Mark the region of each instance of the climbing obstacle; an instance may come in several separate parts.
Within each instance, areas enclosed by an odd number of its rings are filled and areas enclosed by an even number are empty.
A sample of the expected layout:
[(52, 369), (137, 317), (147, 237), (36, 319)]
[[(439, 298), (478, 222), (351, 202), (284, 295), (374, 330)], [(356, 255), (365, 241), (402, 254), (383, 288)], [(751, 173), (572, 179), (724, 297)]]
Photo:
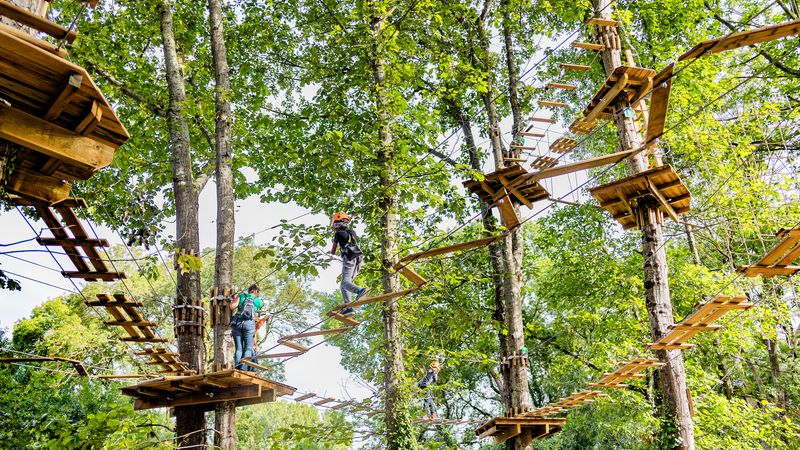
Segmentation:
[(134, 355), (150, 358), (150, 361), (145, 364), (149, 366), (160, 366), (163, 368), (158, 373), (162, 374), (173, 373), (180, 375), (186, 375), (193, 374), (195, 371), (189, 368), (188, 364), (180, 360), (179, 354), (175, 353), (164, 347), (146, 347), (141, 351), (135, 352)]
[(571, 125), (570, 123), (569, 129), (571, 133), (578, 134), (590, 134), (596, 129), (598, 125), (596, 121), (589, 121), (581, 118), (577, 118)]
[(646, 94), (650, 93), (654, 82), (655, 70), (636, 67), (620, 66), (614, 70), (584, 110), (584, 120), (590, 122), (597, 120), (609, 120), (615, 112), (615, 104), (621, 102), (625, 104), (634, 105)]
[(520, 434), (524, 431), (530, 431), (533, 438), (536, 439), (547, 437), (561, 430), (567, 419), (559, 418), (525, 417), (497, 417), (487, 421), (475, 430), (475, 434), (481, 439), (492, 437), (495, 443), (500, 444)]
[(624, 388), (629, 386), (623, 382), (631, 378), (641, 378), (645, 375), (640, 373), (643, 370), (654, 367), (660, 367), (665, 364), (656, 359), (646, 358), (637, 358), (626, 363), (611, 373), (606, 373), (601, 379), (594, 383), (589, 384), (590, 387), (608, 388)]
[(791, 264), (796, 262), (800, 257), (800, 227), (796, 227), (789, 229), (780, 229), (776, 235), (779, 241), (775, 246), (757, 261), (750, 265), (737, 267), (737, 271), (743, 274), (747, 277), (754, 277), (760, 275), (765, 278), (769, 278), (779, 275), (793, 275), (800, 272), (800, 266)]
[(0, 364), (25, 363), (30, 362), (34, 363), (47, 362), (65, 362), (71, 364), (79, 376), (88, 376), (89, 374), (87, 370), (81, 361), (69, 358), (59, 357), (2, 357), (0, 360)]
[(566, 137), (560, 137), (553, 142), (549, 147), (549, 151), (556, 153), (565, 153), (576, 147), (578, 143), (576, 140)]
[(496, 206), (500, 212), (501, 218), (506, 228), (513, 229), (521, 224), (514, 209), (514, 204), (522, 204), (532, 209), (534, 202), (549, 198), (549, 193), (537, 182), (530, 180), (526, 171), (520, 166), (515, 164), (485, 175), (484, 181), (472, 180), (465, 181), (463, 185), (487, 204)]
[(691, 195), (683, 182), (676, 172), (667, 164), (632, 176), (590, 189), (590, 193), (599, 203), (601, 208), (605, 209), (626, 229), (638, 228), (640, 224), (639, 214), (642, 210), (638, 206), (646, 199), (653, 199), (659, 206), (659, 220), (666, 216), (677, 222), (679, 215), (684, 214), (690, 210)]
[(800, 19), (788, 22), (735, 33), (716, 39), (707, 40), (697, 45), (690, 50), (679, 57), (679, 61), (694, 59), (710, 53), (716, 53), (720, 52), (757, 44), (800, 34)]
[(697, 334), (703, 331), (714, 331), (722, 327), (713, 323), (728, 312), (734, 310), (746, 310), (754, 305), (748, 302), (745, 296), (728, 296), (718, 295), (713, 299), (700, 305), (700, 307), (680, 323), (670, 326), (671, 331), (655, 342), (646, 345), (650, 350), (683, 350), (693, 348), (693, 344), (685, 343)]
[(155, 408), (200, 405), (206, 405), (213, 409), (214, 404), (227, 401), (236, 401), (236, 407), (274, 401), (277, 397), (292, 395), (296, 391), (293, 387), (263, 378), (253, 373), (236, 370), (225, 370), (197, 375), (168, 377), (150, 380), (122, 388), (122, 394), (135, 398), (134, 410), (142, 410)]

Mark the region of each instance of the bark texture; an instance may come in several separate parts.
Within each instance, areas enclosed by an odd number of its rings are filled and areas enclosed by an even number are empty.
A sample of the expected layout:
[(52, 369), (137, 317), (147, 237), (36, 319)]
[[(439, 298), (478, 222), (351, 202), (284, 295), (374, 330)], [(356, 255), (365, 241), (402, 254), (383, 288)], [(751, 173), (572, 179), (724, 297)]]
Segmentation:
[[(233, 260), (235, 227), (231, 137), (231, 90), (224, 33), (222, 0), (208, 0), (212, 53), (215, 75), (215, 136), (214, 143), (216, 151), (217, 237), (215, 263), (215, 285), (220, 293), (232, 293)], [(230, 327), (230, 308), (226, 307), (227, 300), (219, 299), (213, 315), (214, 363), (214, 370), (232, 369), (234, 348)], [(225, 450), (232, 450), (236, 448), (236, 402), (218, 403), (215, 409), (215, 446)]]
[[(651, 337), (655, 342), (670, 331), (668, 327), (674, 323), (674, 319), (668, 283), (668, 270), (665, 243), (661, 223), (661, 213), (655, 200), (640, 202), (638, 211), (642, 240), (642, 247), (644, 262), (644, 283), (647, 309), (650, 321)], [(666, 364), (659, 371), (659, 385), (666, 403), (668, 419), (673, 420), (677, 431), (678, 442), (674, 448), (685, 450), (695, 449), (694, 431), (683, 359), (680, 350), (656, 351), (657, 358)], [(626, 118), (620, 111), (629, 105), (617, 104), (614, 116), (622, 151), (641, 148), (642, 139), (632, 118)], [(603, 64), (607, 75), (621, 65), (621, 50), (614, 45), (606, 45), (602, 53)], [(606, 19), (610, 19), (613, 11), (612, 0), (593, 0), (595, 17)], [(596, 35), (598, 42), (619, 42), (616, 27), (596, 27)], [(634, 174), (647, 170), (647, 162), (645, 157), (640, 153), (627, 160), (630, 172)]]
[[(169, 0), (162, 0), (160, 4), (160, 19), (165, 66), (170, 103), (167, 117), (172, 151), (173, 187), (176, 209), (176, 246), (179, 250), (196, 256), (199, 252), (198, 195), (195, 188), (191, 160), (191, 148), (188, 123), (183, 112), (186, 97), (183, 77), (179, 63), (174, 34), (172, 5)], [(205, 368), (204, 331), (204, 310), (201, 303), (200, 276), (198, 271), (177, 272), (177, 294), (175, 300), (175, 334), (180, 357), (199, 373), (203, 373)], [(190, 407), (175, 408), (177, 445), (203, 448), (205, 441), (205, 417), (202, 410)]]

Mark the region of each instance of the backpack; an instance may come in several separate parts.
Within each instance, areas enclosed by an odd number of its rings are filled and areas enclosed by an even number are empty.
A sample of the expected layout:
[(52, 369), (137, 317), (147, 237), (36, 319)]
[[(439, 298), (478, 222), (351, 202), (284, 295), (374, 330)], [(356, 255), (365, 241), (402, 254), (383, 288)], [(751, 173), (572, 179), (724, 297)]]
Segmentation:
[(243, 322), (250, 320), (254, 320), (255, 316), (255, 310), (254, 301), (256, 297), (249, 294), (245, 294), (245, 301), (242, 310), (233, 315), (231, 323), (238, 326)]
[(349, 236), (348, 242), (344, 245), (343, 250), (343, 254), (349, 259), (362, 254), (362, 252), (358, 244), (357, 238), (354, 232), (349, 229), (345, 229)]

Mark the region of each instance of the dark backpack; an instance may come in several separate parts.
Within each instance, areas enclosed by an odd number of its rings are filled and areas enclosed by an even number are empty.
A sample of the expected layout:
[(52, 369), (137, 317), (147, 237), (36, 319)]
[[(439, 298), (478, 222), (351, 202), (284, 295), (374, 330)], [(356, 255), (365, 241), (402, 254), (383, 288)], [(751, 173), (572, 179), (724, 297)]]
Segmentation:
[(362, 251), (359, 246), (357, 238), (354, 232), (349, 229), (345, 229), (349, 237), (348, 242), (344, 245), (343, 249), (343, 253), (348, 259), (362, 254)]
[(245, 298), (245, 301), (241, 311), (238, 311), (232, 318), (231, 323), (238, 326), (243, 322), (250, 320), (254, 320), (255, 316), (255, 310), (254, 301), (256, 297), (253, 296), (249, 294), (244, 294)]

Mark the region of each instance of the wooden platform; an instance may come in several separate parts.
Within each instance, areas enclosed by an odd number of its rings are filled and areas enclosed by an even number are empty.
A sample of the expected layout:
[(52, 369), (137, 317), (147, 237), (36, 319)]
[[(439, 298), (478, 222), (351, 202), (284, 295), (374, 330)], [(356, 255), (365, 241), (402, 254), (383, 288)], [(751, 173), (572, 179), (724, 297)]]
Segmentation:
[(800, 227), (796, 227), (789, 229), (782, 229), (776, 235), (780, 241), (775, 246), (757, 261), (750, 265), (737, 267), (737, 271), (744, 274), (747, 277), (754, 277), (760, 275), (765, 278), (769, 278), (779, 275), (793, 275), (800, 272), (800, 266), (791, 264), (796, 262), (800, 257)]
[(678, 222), (678, 216), (690, 210), (691, 195), (677, 173), (667, 164), (614, 182), (590, 189), (590, 193), (599, 203), (601, 207), (610, 213), (615, 220), (619, 221), (626, 230), (638, 227), (638, 205), (644, 197), (655, 199), (658, 203), (663, 216), (667, 216)]
[(475, 434), (481, 439), (490, 437), (494, 438), (494, 442), (498, 444), (518, 435), (525, 431), (530, 431), (534, 439), (546, 437), (560, 431), (563, 426), (566, 422), (566, 419), (560, 418), (518, 417), (496, 417), (484, 423), (475, 430)]
[(584, 110), (585, 121), (593, 121), (598, 119), (609, 120), (615, 111), (615, 103), (621, 102), (632, 105), (653, 88), (653, 80), (656, 74), (655, 70), (636, 67), (620, 66), (614, 70)]
[(714, 331), (722, 327), (713, 323), (728, 312), (734, 310), (746, 310), (754, 305), (748, 302), (745, 296), (725, 296), (719, 295), (710, 301), (703, 303), (690, 315), (680, 323), (670, 327), (671, 331), (654, 343), (646, 344), (650, 350), (683, 350), (693, 348), (693, 344), (687, 344), (687, 341), (697, 334), (703, 331)]
[(783, 23), (735, 33), (721, 38), (708, 40), (701, 43), (679, 57), (679, 61), (698, 58), (706, 54), (720, 52), (757, 44), (800, 34), (800, 20), (796, 20)]
[(464, 183), (465, 187), (476, 195), (487, 204), (496, 206), (500, 212), (501, 217), (506, 228), (511, 229), (516, 228), (520, 223), (513, 208), (513, 203), (522, 204), (532, 209), (534, 202), (549, 198), (548, 192), (536, 181), (531, 182), (525, 169), (516, 164), (485, 175), (484, 181), (469, 180)]
[(531, 168), (540, 170), (552, 167), (558, 164), (558, 159), (548, 156), (538, 156), (531, 164)]
[(582, 118), (577, 118), (569, 127), (570, 132), (577, 134), (590, 134), (596, 129), (598, 125), (596, 121), (588, 121)]
[[(15, 153), (15, 170), (10, 175), (7, 190), (25, 197), (48, 203), (56, 202), (68, 198), (71, 181), (88, 179), (95, 171), (110, 164), (117, 148), (129, 139), (129, 134), (115, 114), (107, 101), (84, 69), (64, 59), (59, 52), (47, 50), (51, 44), (15, 33), (11, 27), (0, 27), (0, 98), (9, 104), (0, 101), (0, 139), (20, 146)], [(7, 4), (4, 0), (0, 6)]]
[(89, 373), (81, 361), (73, 359), (60, 357), (4, 357), (0, 359), (0, 364), (7, 363), (48, 362), (65, 362), (71, 364), (79, 376), (87, 376)]
[(134, 409), (140, 410), (164, 407), (171, 407), (218, 403), (225, 401), (236, 401), (238, 406), (275, 401), (277, 397), (293, 394), (296, 389), (287, 385), (265, 379), (251, 372), (236, 370), (226, 370), (198, 375), (187, 376), (167, 377), (146, 381), (120, 389), (122, 393), (135, 398)]
[(624, 364), (613, 372), (607, 373), (597, 382), (588, 385), (592, 387), (609, 388), (624, 388), (628, 386), (623, 382), (631, 378), (640, 378), (645, 376), (639, 372), (652, 367), (660, 367), (665, 365), (656, 359), (638, 358)]
[(566, 137), (561, 137), (556, 140), (549, 146), (549, 150), (555, 153), (565, 153), (576, 147), (578, 143), (576, 140)]

